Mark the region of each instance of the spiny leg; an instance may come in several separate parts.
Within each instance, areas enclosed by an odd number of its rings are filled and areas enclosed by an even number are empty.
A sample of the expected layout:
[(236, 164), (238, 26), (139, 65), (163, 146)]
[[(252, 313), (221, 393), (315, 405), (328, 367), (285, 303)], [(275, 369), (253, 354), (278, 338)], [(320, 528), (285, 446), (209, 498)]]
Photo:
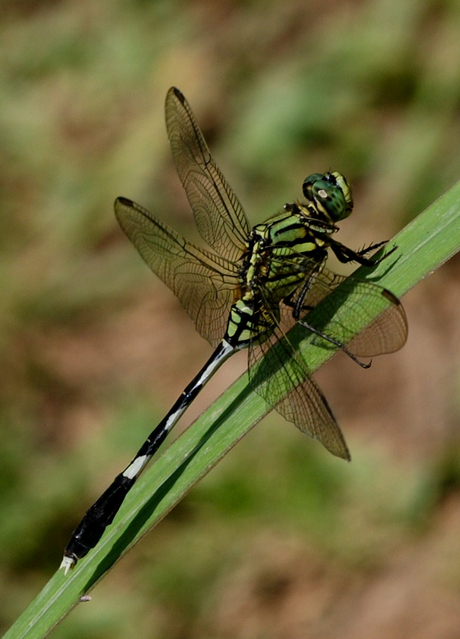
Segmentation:
[(309, 275), (296, 299), (293, 300), (294, 292), (284, 299), (284, 303), (293, 309), (293, 318), (302, 326), (327, 341), (334, 345), (343, 352), (361, 367), (365, 369), (370, 368), (371, 362), (367, 363), (363, 362), (347, 348), (344, 343), (314, 327), (301, 317), (301, 313), (310, 311), (315, 307), (304, 303), (307, 295), (315, 278), (319, 274), (316, 272)]
[[(309, 273), (309, 275), (295, 301), (293, 301), (293, 293), (284, 300), (285, 304), (293, 308), (293, 317), (298, 323), (320, 337), (333, 344), (342, 351), (361, 367), (366, 369), (370, 367), (372, 362), (364, 363), (359, 359), (348, 349), (344, 343), (324, 333), (310, 324), (304, 319), (301, 318), (301, 313), (310, 311), (313, 307), (305, 302), (306, 297), (318, 272)], [(337, 258), (343, 263), (354, 261), (362, 265), (370, 267), (375, 266), (384, 260), (396, 250), (396, 246), (379, 259), (367, 258), (364, 256), (369, 252), (374, 251), (386, 244), (387, 240), (372, 245), (359, 251), (355, 251), (339, 242), (332, 240), (330, 246)]]
[(365, 255), (371, 251), (376, 250), (387, 243), (387, 241), (379, 242), (359, 251), (356, 251), (331, 238), (330, 243), (330, 247), (339, 261), (343, 263), (348, 263), (353, 261), (361, 265), (369, 267), (373, 267), (379, 264), (395, 251), (397, 247), (395, 246), (390, 249), (385, 255), (377, 259), (364, 257)]

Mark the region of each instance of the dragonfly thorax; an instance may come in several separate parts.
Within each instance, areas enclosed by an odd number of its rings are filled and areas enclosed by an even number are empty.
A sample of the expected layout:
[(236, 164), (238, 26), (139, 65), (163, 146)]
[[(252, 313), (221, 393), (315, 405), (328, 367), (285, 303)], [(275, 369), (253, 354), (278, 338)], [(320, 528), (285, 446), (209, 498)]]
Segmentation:
[(270, 335), (279, 320), (280, 312), (280, 303), (297, 289), (313, 271), (317, 271), (326, 258), (327, 252), (327, 237), (309, 224), (305, 215), (300, 206), (294, 205), (266, 222), (255, 226), (248, 237), (247, 248), (242, 258), (239, 272), (241, 297), (232, 305), (225, 338), (233, 347), (242, 348), (254, 340), (260, 342)]

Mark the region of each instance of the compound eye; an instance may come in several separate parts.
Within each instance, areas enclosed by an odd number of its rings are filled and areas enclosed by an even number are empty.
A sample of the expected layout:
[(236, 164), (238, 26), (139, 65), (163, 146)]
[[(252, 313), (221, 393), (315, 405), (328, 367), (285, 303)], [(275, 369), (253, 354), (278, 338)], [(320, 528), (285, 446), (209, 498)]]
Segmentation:
[(350, 186), (344, 176), (338, 172), (334, 172), (330, 174), (331, 179), (335, 180), (335, 183), (342, 193), (345, 201), (346, 208), (346, 212), (344, 217), (347, 217), (351, 212), (353, 208), (353, 200)]
[(315, 183), (323, 179), (326, 175), (317, 173), (318, 174), (313, 174), (309, 176), (304, 180), (302, 189), (305, 197), (309, 202), (314, 202), (314, 197), (313, 190)]
[(313, 187), (313, 192), (318, 203), (328, 218), (335, 222), (340, 220), (346, 217), (346, 202), (345, 197), (340, 187), (327, 182), (324, 180), (319, 180)]
[(303, 191), (306, 198), (315, 204), (319, 216), (335, 223), (349, 216), (352, 210), (353, 205), (350, 188), (346, 180), (340, 173), (334, 172), (335, 173), (317, 174), (313, 174), (306, 179), (303, 184)]

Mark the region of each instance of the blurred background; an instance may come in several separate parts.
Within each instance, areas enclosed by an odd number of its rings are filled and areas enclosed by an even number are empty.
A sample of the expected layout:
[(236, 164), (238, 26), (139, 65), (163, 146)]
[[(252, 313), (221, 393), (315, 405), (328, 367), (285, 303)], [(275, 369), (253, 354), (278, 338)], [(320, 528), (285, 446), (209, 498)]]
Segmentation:
[[(2, 0), (0, 34), (0, 293), (0, 625), (6, 629), (55, 572), (70, 534), (85, 511), (128, 460), (211, 353), (170, 291), (149, 271), (116, 224), (112, 203), (119, 194), (141, 203), (192, 240), (198, 237), (170, 156), (164, 122), (164, 99), (169, 86), (177, 85), (187, 97), (216, 159), (243, 203), (251, 223), (260, 222), (300, 195), (302, 181), (309, 173), (333, 169), (343, 172), (354, 186), (355, 214), (342, 225), (339, 240), (354, 248), (391, 237), (460, 177), (460, 4), (459, 0), (240, 1)], [(126, 638), (175, 639), (432, 638), (457, 637), (460, 629), (460, 331), (459, 258), (454, 258), (403, 298), (411, 333), (402, 352), (377, 359), (368, 372), (339, 355), (316, 376), (341, 423), (354, 459), (350, 465), (338, 460), (275, 414), (269, 414), (93, 592), (93, 602), (79, 607), (52, 635), (60, 639)], [(243, 353), (226, 364), (180, 423), (184, 428), (245, 369)]]

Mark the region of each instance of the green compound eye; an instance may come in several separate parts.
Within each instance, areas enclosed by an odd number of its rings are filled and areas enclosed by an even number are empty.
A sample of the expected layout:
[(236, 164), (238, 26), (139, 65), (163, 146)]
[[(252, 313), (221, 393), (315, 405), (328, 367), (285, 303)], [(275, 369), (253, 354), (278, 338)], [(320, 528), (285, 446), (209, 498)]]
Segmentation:
[(353, 207), (353, 202), (350, 188), (345, 178), (337, 172), (322, 174), (313, 174), (306, 178), (303, 184), (303, 192), (306, 199), (313, 203), (319, 214), (323, 216), (328, 220), (333, 222), (337, 222), (349, 216)]

